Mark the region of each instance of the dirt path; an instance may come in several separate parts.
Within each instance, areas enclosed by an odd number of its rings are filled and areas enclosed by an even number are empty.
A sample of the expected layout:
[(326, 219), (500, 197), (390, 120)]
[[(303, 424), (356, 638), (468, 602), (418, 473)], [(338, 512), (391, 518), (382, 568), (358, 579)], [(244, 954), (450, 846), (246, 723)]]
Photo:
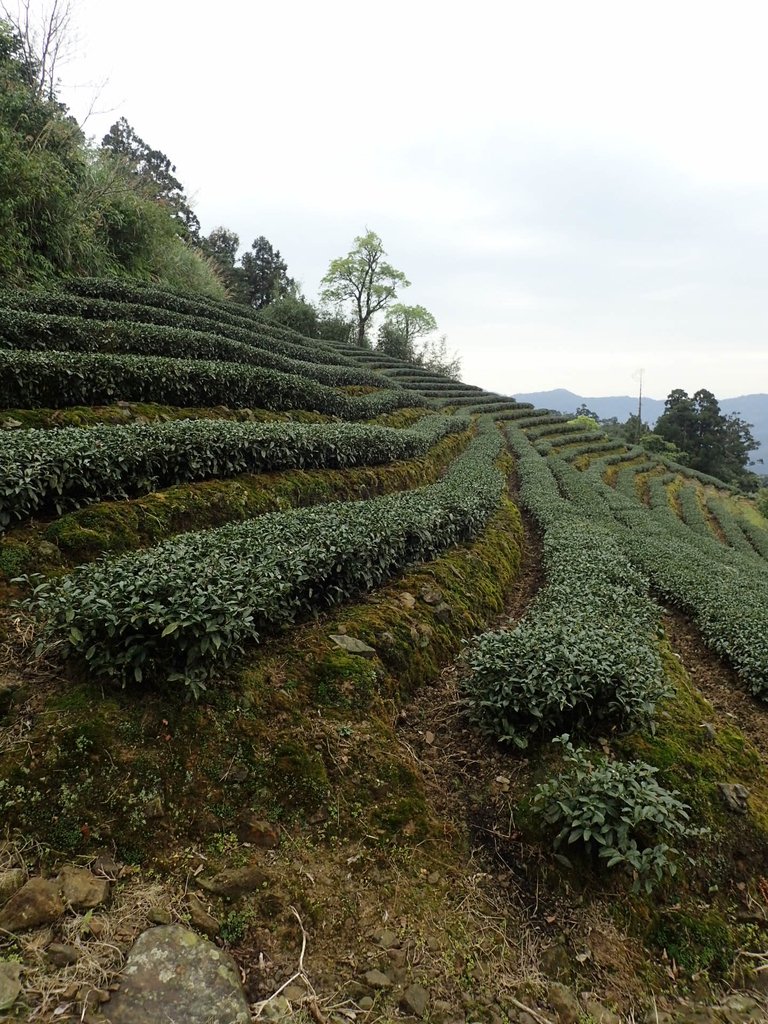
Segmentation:
[(754, 744), (762, 754), (768, 755), (768, 704), (750, 695), (732, 668), (724, 661), (706, 647), (696, 626), (682, 613), (672, 610), (666, 610), (663, 621), (664, 627), (673, 649), (680, 657), (695, 686), (720, 715), (734, 723)]

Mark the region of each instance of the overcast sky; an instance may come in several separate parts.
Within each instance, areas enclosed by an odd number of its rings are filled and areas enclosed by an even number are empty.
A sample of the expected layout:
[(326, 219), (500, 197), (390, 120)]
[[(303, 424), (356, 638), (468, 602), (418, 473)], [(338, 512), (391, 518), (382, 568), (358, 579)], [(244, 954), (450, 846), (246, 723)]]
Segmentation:
[(564, 387), (587, 396), (633, 392), (642, 366), (648, 395), (662, 398), (673, 388), (709, 388), (720, 398), (768, 390), (768, 142), (766, 127), (768, 7), (764, 2), (536, 0), (450, 4), (426, 0), (369, 4), (356, 0), (224, 0), (203, 6), (180, 0), (76, 0), (80, 51), (64, 71), (62, 96), (80, 118), (93, 100), (94, 83), (108, 80), (85, 130), (98, 139), (123, 114), (143, 139), (170, 155), (206, 232), (220, 224), (236, 230), (245, 246), (262, 233), (278, 248), (311, 300), (331, 258), (344, 254), (367, 226), (381, 235), (392, 262), (413, 281), (400, 300), (427, 306), (462, 357), (464, 380), (509, 393)]

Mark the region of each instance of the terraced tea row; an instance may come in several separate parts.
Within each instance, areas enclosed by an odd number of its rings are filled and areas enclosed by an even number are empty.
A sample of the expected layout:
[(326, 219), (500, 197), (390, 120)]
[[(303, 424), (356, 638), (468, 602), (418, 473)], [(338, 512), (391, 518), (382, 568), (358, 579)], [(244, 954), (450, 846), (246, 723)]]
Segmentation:
[(326, 352), (331, 356), (338, 347), (348, 351), (348, 345), (336, 346), (321, 340), (309, 339), (290, 328), (270, 322), (266, 324), (258, 314), (247, 306), (230, 302), (223, 302), (201, 295), (183, 294), (158, 287), (111, 279), (82, 278), (68, 280), (62, 284), (64, 291), (75, 296), (121, 302), (195, 316), (214, 324), (226, 324), (275, 339), (282, 339), (319, 353)]
[(422, 455), (442, 436), (468, 428), (467, 418), (429, 416), (408, 430), (353, 424), (257, 424), (215, 420), (188, 420), (152, 425), (64, 428), (56, 432), (33, 430), (0, 435), (0, 530), (11, 522), (44, 512), (57, 512), (107, 498), (119, 498), (146, 493), (181, 482), (234, 476), (239, 473), (310, 467), (333, 468), (375, 464)]
[(188, 359), (215, 360), (276, 369), (288, 373), (311, 376), (316, 382), (334, 387), (360, 385), (378, 388), (395, 388), (397, 383), (380, 375), (356, 366), (350, 359), (333, 365), (329, 359), (314, 363), (309, 352), (286, 354), (285, 347), (265, 337), (262, 344), (254, 345), (251, 340), (234, 340), (201, 330), (115, 320), (107, 322), (70, 316), (48, 316), (0, 308), (0, 349), (43, 350), (176, 357), (182, 355)]
[(567, 499), (593, 519), (613, 526), (626, 555), (668, 601), (693, 617), (707, 645), (730, 662), (751, 692), (768, 698), (768, 566), (758, 557), (729, 548), (710, 536), (704, 536), (689, 529), (664, 500), (650, 509), (637, 499), (585, 476), (559, 458), (550, 456), (549, 462)]
[(181, 681), (196, 689), (240, 654), (244, 645), (306, 613), (368, 590), (411, 563), (430, 558), (449, 547), (476, 536), (499, 505), (506, 481), (493, 464), (501, 449), (501, 437), (488, 422), (440, 483), (421, 489), (364, 502), (345, 503), (266, 516), (251, 522), (176, 538), (146, 552), (84, 567), (57, 582), (38, 585), (30, 602), (41, 619), (42, 638), (84, 661), (98, 675), (126, 682), (141, 679)]
[(223, 404), (232, 407), (258, 407), (275, 410), (294, 409), (314, 410), (350, 420), (366, 419), (398, 408), (428, 404), (421, 396), (399, 389), (388, 389), (364, 396), (350, 396), (301, 376), (263, 368), (216, 361), (174, 359), (165, 357), (51, 352), (0, 351), (0, 407), (45, 407), (105, 404), (119, 400), (159, 403), (180, 406)]
[(533, 736), (545, 738), (565, 732), (572, 736), (605, 724), (624, 726), (648, 723), (660, 701), (670, 693), (658, 651), (658, 610), (648, 597), (648, 581), (630, 565), (611, 529), (580, 514), (561, 494), (549, 466), (522, 432), (508, 427), (509, 441), (516, 454), (522, 501), (543, 528), (547, 583), (525, 616), (513, 629), (483, 634), (471, 646), (467, 659), (470, 671), (467, 687), (474, 717), (481, 727), (498, 739), (524, 748)]

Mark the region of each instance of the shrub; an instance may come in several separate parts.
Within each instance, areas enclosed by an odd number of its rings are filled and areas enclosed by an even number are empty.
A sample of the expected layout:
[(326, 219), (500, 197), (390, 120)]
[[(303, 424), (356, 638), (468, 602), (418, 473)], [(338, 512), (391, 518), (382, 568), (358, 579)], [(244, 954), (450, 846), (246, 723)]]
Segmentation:
[(575, 749), (568, 745), (567, 769), (537, 788), (534, 797), (534, 808), (547, 824), (559, 829), (553, 840), (553, 848), (578, 844), (604, 862), (608, 868), (621, 866), (632, 876), (634, 889), (644, 888), (648, 891), (666, 875), (675, 876), (679, 851), (671, 844), (702, 835), (702, 830), (689, 825), (689, 807), (678, 799), (679, 794), (661, 787), (655, 778), (657, 769), (643, 762), (616, 762), (604, 756), (593, 758), (583, 749)]

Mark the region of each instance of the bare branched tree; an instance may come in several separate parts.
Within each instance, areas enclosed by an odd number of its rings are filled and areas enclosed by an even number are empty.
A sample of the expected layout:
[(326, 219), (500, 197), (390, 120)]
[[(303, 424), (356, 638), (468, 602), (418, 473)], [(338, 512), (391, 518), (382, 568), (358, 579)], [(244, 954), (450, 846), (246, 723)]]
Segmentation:
[(20, 38), (25, 59), (36, 72), (36, 88), (39, 96), (51, 100), (55, 98), (59, 69), (72, 55), (76, 42), (73, 31), (73, 16), (74, 8), (72, 0), (53, 0), (40, 6), (38, 11), (33, 10), (33, 0), (17, 0), (15, 7), (3, 1), (0, 5), (0, 16), (9, 23)]

